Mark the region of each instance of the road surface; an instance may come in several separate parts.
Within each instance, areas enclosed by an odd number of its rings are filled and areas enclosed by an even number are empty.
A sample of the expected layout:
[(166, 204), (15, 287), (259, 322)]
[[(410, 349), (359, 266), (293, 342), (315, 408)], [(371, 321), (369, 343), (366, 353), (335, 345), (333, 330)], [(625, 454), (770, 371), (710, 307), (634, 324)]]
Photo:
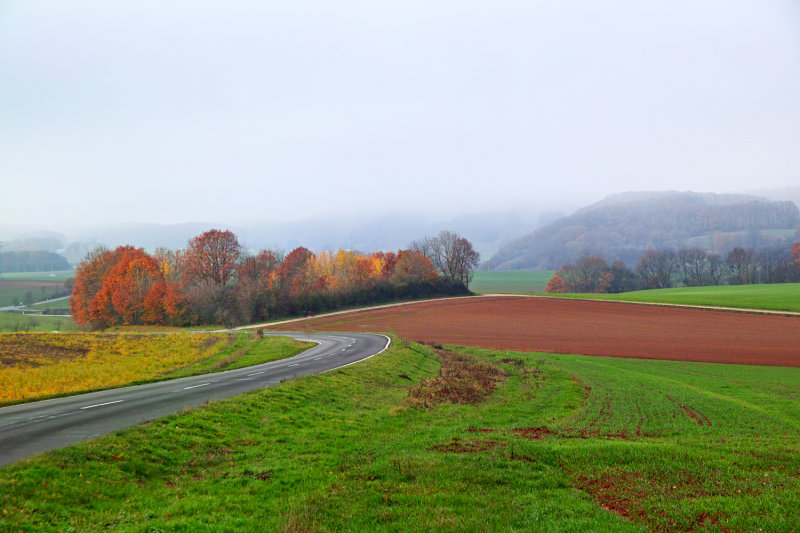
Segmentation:
[(271, 386), (298, 376), (320, 373), (364, 360), (386, 349), (390, 341), (387, 336), (372, 334), (328, 333), (313, 334), (295, 333), (279, 333), (303, 341), (318, 342), (317, 346), (290, 358), (234, 370), (161, 382), (102, 391), (0, 408), (0, 467), (35, 454), (65, 446), (178, 412), (184, 408), (202, 405), (208, 401), (229, 397), (249, 391)]

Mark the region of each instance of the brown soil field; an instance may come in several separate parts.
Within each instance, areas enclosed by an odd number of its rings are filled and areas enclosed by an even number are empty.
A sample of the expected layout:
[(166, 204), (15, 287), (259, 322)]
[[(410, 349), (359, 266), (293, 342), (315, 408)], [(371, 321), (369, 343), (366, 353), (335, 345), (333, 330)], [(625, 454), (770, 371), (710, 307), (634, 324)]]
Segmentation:
[[(515, 297), (475, 297), (418, 303), (370, 311), (309, 319), (293, 324), (292, 328), (328, 331), (391, 332), (409, 340), (499, 349), (704, 362), (800, 367), (800, 317), (776, 316), (697, 309), (640, 305), (627, 303)], [(285, 329), (286, 325), (274, 325), (271, 329)]]

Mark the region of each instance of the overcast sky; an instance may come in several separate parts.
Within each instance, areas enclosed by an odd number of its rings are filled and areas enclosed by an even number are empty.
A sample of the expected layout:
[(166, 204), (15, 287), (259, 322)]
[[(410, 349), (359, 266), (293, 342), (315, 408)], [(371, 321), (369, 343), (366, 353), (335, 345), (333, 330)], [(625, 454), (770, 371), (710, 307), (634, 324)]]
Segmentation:
[(81, 225), (123, 221), (174, 222), (197, 220), (240, 222), (302, 218), (312, 214), (437, 210), (449, 213), (534, 208), (595, 201), (614, 191), (671, 189), (722, 192), (800, 185), (800, 3), (795, 0), (470, 1), (466, 0), (219, 2), (0, 0), (0, 223)]

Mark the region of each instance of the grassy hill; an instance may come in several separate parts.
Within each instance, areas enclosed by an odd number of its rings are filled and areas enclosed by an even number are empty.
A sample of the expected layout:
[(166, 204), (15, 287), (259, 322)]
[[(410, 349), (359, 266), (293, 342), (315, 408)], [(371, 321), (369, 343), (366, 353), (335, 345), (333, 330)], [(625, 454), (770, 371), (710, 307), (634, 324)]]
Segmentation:
[(388, 351), (363, 363), (321, 375), (302, 378), (37, 457), (0, 469), (0, 530), (161, 531), (399, 531), (605, 531), (688, 530), (793, 531), (800, 519), (800, 369), (499, 352), (449, 347), (437, 356), (433, 348), (395, 341)]

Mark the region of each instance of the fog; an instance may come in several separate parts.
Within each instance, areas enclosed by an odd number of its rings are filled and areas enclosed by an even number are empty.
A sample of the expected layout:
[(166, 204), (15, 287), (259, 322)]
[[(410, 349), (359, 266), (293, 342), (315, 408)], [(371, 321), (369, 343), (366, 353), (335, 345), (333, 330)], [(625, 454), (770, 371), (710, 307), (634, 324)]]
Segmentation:
[(731, 192), (800, 185), (800, 6), (796, 1), (561, 1), (243, 2), (46, 2), (27, 0), (0, 3), (0, 222), (3, 226), (69, 228), (125, 222), (175, 223), (201, 220), (224, 224), (298, 220), (314, 216), (358, 218), (388, 213), (422, 213), (451, 218), (471, 212), (538, 211), (574, 208), (620, 191), (664, 189)]

